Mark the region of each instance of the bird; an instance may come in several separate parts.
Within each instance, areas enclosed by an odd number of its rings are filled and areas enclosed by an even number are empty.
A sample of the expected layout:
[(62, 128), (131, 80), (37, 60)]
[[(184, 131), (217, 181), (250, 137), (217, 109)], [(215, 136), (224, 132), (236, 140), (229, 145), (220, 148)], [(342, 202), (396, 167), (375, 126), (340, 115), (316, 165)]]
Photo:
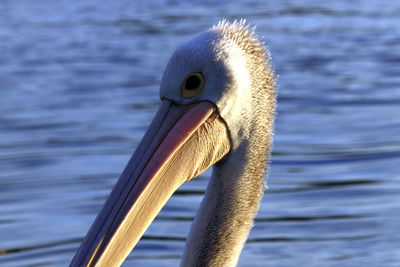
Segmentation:
[(213, 166), (212, 174), (202, 201), (188, 235), (180, 266), (236, 266), (242, 249), (252, 227), (266, 187), (266, 177), (270, 160), (276, 105), (276, 80), (269, 51), (252, 26), (245, 19), (230, 21), (223, 19), (207, 31), (180, 45), (172, 55), (163, 74), (160, 85), (160, 106), (151, 124), (77, 251), (70, 266), (120, 266), (171, 195), (185, 182), (197, 176), (209, 167)]

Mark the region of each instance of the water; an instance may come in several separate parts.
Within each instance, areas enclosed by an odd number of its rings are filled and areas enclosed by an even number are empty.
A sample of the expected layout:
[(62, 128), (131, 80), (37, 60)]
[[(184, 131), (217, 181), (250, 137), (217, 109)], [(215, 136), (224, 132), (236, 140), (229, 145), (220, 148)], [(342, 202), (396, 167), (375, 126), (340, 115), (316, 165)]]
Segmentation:
[[(260, 0), (235, 2), (135, 1), (27, 1), (0, 2), (0, 266), (67, 266), (109, 192), (147, 127), (159, 104), (158, 85), (167, 60), (178, 44), (205, 30), (221, 18), (247, 18), (268, 44), (279, 79), (279, 105), (269, 186), (255, 224), (240, 259), (240, 266), (400, 266), (400, 216), (400, 107), (400, 1), (289, 1), (267, 4)], [(178, 266), (184, 245), (184, 241), (208, 180), (209, 171), (185, 185), (169, 201), (126, 262), (124, 266)]]

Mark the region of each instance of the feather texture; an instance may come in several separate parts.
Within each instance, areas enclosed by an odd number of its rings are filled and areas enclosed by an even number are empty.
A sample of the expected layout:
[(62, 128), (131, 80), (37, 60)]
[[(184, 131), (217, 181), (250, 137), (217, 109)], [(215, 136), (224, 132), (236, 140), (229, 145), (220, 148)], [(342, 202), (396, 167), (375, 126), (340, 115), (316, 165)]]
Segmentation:
[(213, 55), (209, 64), (222, 62), (223, 70), (219, 72), (220, 79), (225, 81), (223, 88), (215, 88), (215, 90), (222, 90), (220, 99), (214, 100), (219, 110), (221, 115), (228, 125), (232, 144), (230, 153), (220, 162), (215, 165), (212, 176), (202, 203), (191, 229), (181, 266), (235, 266), (253, 224), (253, 220), (258, 210), (264, 192), (268, 158), (270, 153), (276, 102), (275, 78), (271, 67), (269, 53), (254, 31), (245, 20), (236, 21), (231, 23), (223, 19), (218, 25), (212, 27), (206, 35), (212, 36), (198, 40), (206, 40), (206, 44), (196, 44), (200, 46), (212, 45)]

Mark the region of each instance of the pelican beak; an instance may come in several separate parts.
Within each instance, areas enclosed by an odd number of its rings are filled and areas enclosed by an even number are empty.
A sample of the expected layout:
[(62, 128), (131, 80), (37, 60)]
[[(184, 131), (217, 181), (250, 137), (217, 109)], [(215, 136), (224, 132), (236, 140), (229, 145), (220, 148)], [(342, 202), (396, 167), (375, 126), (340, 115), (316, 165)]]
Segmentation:
[(221, 119), (215, 106), (209, 102), (204, 102), (183, 106), (176, 105), (164, 99), (152, 123), (113, 189), (104, 206), (91, 227), (72, 261), (70, 266), (120, 266), (164, 205), (176, 189), (184, 182), (193, 178), (218, 161), (229, 152), (230, 146), (229, 136), (226, 124)]

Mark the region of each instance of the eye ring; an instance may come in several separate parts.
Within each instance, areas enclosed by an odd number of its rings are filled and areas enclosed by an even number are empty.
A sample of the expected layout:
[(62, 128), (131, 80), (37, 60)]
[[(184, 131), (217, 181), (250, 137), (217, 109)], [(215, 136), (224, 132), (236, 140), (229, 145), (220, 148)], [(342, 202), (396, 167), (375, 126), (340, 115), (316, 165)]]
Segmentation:
[(184, 79), (184, 80), (181, 86), (181, 96), (184, 98), (192, 98), (196, 96), (201, 93), (204, 87), (205, 82), (203, 74), (200, 72), (195, 72), (190, 74)]

